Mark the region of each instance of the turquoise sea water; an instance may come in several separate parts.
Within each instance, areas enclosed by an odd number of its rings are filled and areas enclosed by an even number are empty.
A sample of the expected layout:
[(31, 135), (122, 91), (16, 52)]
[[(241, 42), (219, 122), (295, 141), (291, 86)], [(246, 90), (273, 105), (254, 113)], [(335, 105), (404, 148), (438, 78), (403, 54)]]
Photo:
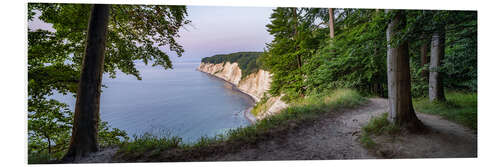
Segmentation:
[[(244, 112), (254, 105), (251, 97), (240, 92), (230, 84), (222, 80), (195, 70), (199, 63), (174, 63), (174, 69), (165, 70), (159, 67), (137, 66), (141, 73), (142, 80), (137, 80), (135, 77), (118, 73), (117, 78), (111, 79), (105, 76), (102, 83), (108, 87), (102, 90), (100, 111), (101, 119), (110, 123), (111, 127), (125, 130), (131, 136), (148, 132), (158, 135), (168, 134), (182, 137), (185, 142), (192, 142), (202, 136), (212, 136), (225, 132), (229, 129), (247, 125), (251, 123), (244, 117)], [(71, 96), (54, 95), (53, 97), (67, 103), (74, 110), (75, 98)]]

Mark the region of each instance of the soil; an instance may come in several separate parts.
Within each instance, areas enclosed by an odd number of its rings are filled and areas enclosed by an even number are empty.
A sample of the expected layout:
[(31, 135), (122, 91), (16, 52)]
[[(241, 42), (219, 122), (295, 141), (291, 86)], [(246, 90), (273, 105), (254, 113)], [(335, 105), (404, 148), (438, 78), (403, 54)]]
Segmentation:
[[(386, 158), (446, 158), (469, 157), (477, 157), (477, 133), (472, 130), (434, 115), (416, 113), (420, 120), (430, 129), (427, 133), (421, 134), (417, 134), (403, 133), (396, 136), (392, 136), (384, 135), (372, 138), (377, 144), (376, 149), (367, 149), (362, 146), (359, 141), (362, 126), (367, 124), (371, 117), (378, 116), (388, 111), (388, 104), (387, 99), (377, 98), (370, 98), (366, 104), (356, 108), (330, 112), (321, 118), (305, 126), (301, 126), (281, 136), (260, 141), (251, 147), (243, 147), (239, 150), (228, 153), (215, 152), (209, 156), (200, 157), (199, 160), (193, 159), (188, 161), (241, 161), (264, 160), (315, 160), (338, 159), (363, 159)], [(99, 153), (88, 157), (79, 161), (80, 163), (101, 162), (123, 162), (119, 159), (111, 160), (111, 159), (118, 149), (114, 148), (108, 148)], [(145, 161), (154, 161), (154, 159), (149, 159)]]

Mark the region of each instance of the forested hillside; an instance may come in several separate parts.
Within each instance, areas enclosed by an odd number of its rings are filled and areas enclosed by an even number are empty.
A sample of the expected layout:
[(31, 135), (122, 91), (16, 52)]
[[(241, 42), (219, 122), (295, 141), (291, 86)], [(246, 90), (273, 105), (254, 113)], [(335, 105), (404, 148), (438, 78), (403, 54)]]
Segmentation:
[(228, 62), (232, 63), (236, 62), (242, 71), (242, 78), (252, 73), (257, 72), (260, 67), (260, 63), (257, 62), (257, 58), (263, 53), (261, 52), (235, 52), (237, 53), (223, 54), (215, 55), (210, 57), (206, 57), (202, 59), (202, 62), (216, 64)]
[[(336, 88), (353, 88), (366, 95), (375, 95), (387, 97), (387, 50), (386, 29), (389, 22), (395, 12), (386, 12), (376, 9), (333, 9), (332, 26), (328, 26), (330, 19), (328, 9), (310, 8), (276, 8), (271, 16), (272, 23), (267, 26), (269, 31), (275, 38), (268, 46), (267, 50), (260, 59), (264, 68), (270, 69), (274, 76), (271, 93), (275, 95), (284, 93), (292, 99), (313, 93)], [(439, 72), (442, 84), (447, 91), (462, 91), (475, 92), (477, 88), (477, 13), (473, 11), (445, 11), (409, 10), (403, 12), (406, 17), (405, 24), (400, 25), (402, 30), (396, 33), (395, 39), (391, 40), (392, 43), (398, 43), (402, 41), (408, 41), (408, 55), (410, 59), (412, 97), (428, 96), (429, 71)], [(431, 49), (436, 48), (431, 45), (431, 39), (437, 34), (444, 43), (443, 53), (440, 61), (435, 67), (431, 67)], [(330, 27), (334, 33), (328, 34)]]

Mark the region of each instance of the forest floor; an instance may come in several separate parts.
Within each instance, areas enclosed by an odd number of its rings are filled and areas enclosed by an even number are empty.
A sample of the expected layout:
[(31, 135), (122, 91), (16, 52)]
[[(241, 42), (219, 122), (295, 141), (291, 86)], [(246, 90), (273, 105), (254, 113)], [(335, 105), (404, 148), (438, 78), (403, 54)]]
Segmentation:
[[(388, 111), (388, 103), (387, 99), (377, 98), (370, 98), (367, 103), (357, 108), (325, 113), (325, 115), (312, 123), (290, 131), (286, 134), (260, 141), (256, 144), (249, 147), (243, 147), (238, 151), (230, 153), (215, 152), (207, 156), (189, 161), (241, 161), (264, 160), (315, 160), (338, 159), (363, 159), (386, 158), (445, 158), (468, 157), (477, 157), (477, 133), (470, 129), (437, 116), (417, 112), (417, 117), (431, 130), (424, 134), (416, 134), (402, 133), (395, 136), (391, 136), (383, 135), (374, 137), (373, 140), (378, 144), (377, 149), (367, 149), (360, 144), (359, 140), (361, 133), (361, 128), (369, 122), (372, 117), (378, 116)], [(75, 163), (112, 162), (123, 162), (127, 160), (112, 158), (118, 149), (116, 148), (107, 148), (99, 152), (78, 161)], [(145, 159), (137, 161), (155, 161), (155, 159)]]

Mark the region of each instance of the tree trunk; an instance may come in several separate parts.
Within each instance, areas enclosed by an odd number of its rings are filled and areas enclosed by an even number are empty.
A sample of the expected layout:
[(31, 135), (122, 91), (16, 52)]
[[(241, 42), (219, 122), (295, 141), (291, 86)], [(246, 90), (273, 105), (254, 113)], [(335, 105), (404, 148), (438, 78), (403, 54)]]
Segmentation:
[(48, 142), (48, 155), (50, 160), (51, 158), (51, 152), (52, 154), (51, 147), (51, 138), (50, 137), (46, 137)]
[(334, 26), (335, 22), (334, 18), (335, 20), (334, 15), (334, 10), (333, 8), (329, 8), (329, 22), (330, 34), (330, 38), (332, 38), (333, 40), (334, 36)]
[(441, 60), (444, 56), (445, 43), (445, 39), (444, 26), (437, 31), (433, 33), (431, 44), (431, 51), (429, 79), (429, 100), (432, 101), (445, 101), (444, 90), (442, 82), (442, 75), (440, 71), (440, 68)]
[[(296, 47), (295, 45), (296, 50), (298, 50), (298, 44), (297, 46), (298, 42), (297, 44), (298, 38), (297, 40), (298, 36), (298, 20), (297, 13), (296, 9), (298, 8), (292, 8), (293, 14), (293, 18), (295, 23), (294, 26), (294, 37), (295, 43)], [(301, 56), (300, 54), (297, 54), (297, 58), (298, 68), (300, 69), (302, 65)]]
[(77, 95), (73, 124), (72, 133), (69, 150), (63, 159), (63, 161), (72, 161), (88, 155), (89, 153), (98, 151), (97, 135), (99, 115), (100, 96), (104, 59), (106, 35), (109, 18), (109, 13), (110, 5), (102, 4), (96, 4), (92, 6), (88, 26), (85, 53), (83, 60), (81, 73)]
[[(386, 33), (388, 45), (387, 54), (387, 64), (388, 86), (389, 112), (390, 120), (401, 127), (413, 131), (419, 131), (423, 129), (423, 125), (417, 117), (414, 111), (411, 98), (411, 86), (410, 77), (409, 60), (408, 41), (403, 41), (397, 46), (391, 46), (391, 41), (397, 32), (402, 30), (406, 21), (404, 11), (396, 11), (396, 16), (392, 19), (387, 28)], [(390, 10), (386, 10), (387, 14)]]
[[(423, 42), (421, 46), (420, 47), (420, 54), (421, 60), (420, 64), (422, 68), (428, 63), (428, 57), (429, 43), (428, 39), (424, 37), (425, 38), (421, 41)], [(428, 70), (424, 69), (421, 73), (422, 78), (425, 78), (427, 80), (429, 76), (428, 74)]]

